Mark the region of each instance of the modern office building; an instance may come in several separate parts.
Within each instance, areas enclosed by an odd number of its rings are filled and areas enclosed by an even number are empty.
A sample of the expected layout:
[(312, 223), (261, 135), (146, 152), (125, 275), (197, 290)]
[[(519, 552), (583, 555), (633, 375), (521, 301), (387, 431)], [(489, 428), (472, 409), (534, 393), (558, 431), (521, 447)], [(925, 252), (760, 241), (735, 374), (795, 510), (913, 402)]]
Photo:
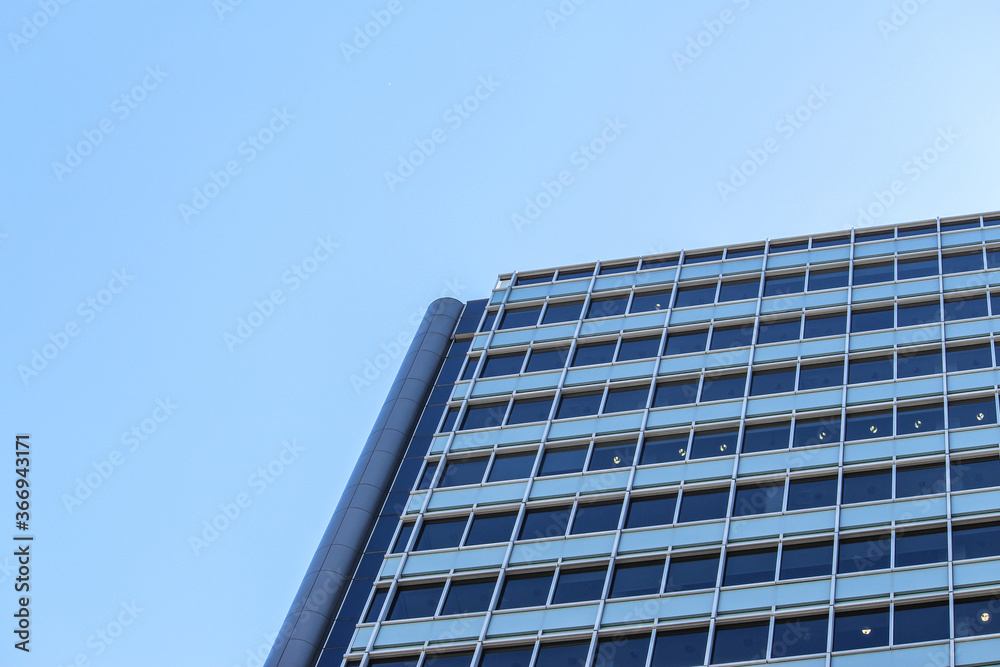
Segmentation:
[(1000, 331), (1000, 213), (502, 275), (488, 300), (437, 300), (426, 315), (266, 665), (270, 667), (456, 667), (671, 666), (772, 663), (800, 667), (1000, 665), (1000, 433), (997, 400), (1000, 377), (994, 338)]

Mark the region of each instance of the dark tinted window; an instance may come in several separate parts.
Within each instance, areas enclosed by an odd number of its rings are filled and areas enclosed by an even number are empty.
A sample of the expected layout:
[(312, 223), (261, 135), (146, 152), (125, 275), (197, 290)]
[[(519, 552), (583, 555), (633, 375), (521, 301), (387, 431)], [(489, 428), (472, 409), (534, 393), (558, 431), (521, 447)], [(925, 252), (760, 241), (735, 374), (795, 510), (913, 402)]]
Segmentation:
[(853, 358), (849, 360), (848, 377), (849, 384), (854, 384), (878, 381), (889, 380), (893, 379), (893, 360), (891, 356), (879, 356), (875, 357)]
[(788, 511), (803, 509), (832, 506), (837, 504), (838, 480), (836, 476), (830, 477), (821, 477), (792, 480), (789, 485), (789, 491), (787, 505)]
[(645, 635), (624, 637), (618, 634), (599, 639), (594, 664), (603, 667), (645, 667), (649, 643), (649, 635)]
[(569, 280), (584, 277), (589, 277), (593, 275), (594, 270), (593, 266), (588, 268), (560, 270), (556, 279), (556, 281)]
[(457, 519), (425, 522), (421, 530), (415, 546), (414, 551), (458, 547), (467, 522), (467, 516)]
[(714, 302), (715, 298), (716, 288), (715, 284), (703, 286), (678, 288), (675, 300), (675, 307), (679, 308), (682, 307), (706, 304)]
[(914, 236), (919, 235), (936, 233), (937, 229), (936, 223), (931, 223), (933, 224), (916, 227), (899, 227), (897, 233), (899, 238)]
[(723, 282), (720, 289), (719, 301), (723, 302), (757, 298), (759, 289), (759, 279), (737, 281)]
[(761, 371), (755, 371), (752, 376), (751, 387), (750, 394), (755, 396), (793, 391), (795, 388), (795, 381), (796, 369), (793, 367), (791, 368)]
[(888, 230), (860, 233), (856, 233), (855, 238), (856, 242), (860, 243), (869, 241), (890, 239), (894, 237), (894, 230), (888, 228)]
[(732, 259), (750, 257), (762, 255), (764, 250), (763, 246), (753, 246), (755, 247), (733, 248), (727, 249), (726, 256), (727, 259)]
[(668, 496), (642, 497), (633, 497), (630, 502), (625, 528), (636, 528), (659, 525), (668, 525), (673, 523), (676, 501), (676, 496)]
[(846, 331), (847, 318), (845, 313), (836, 315), (816, 316), (807, 316), (805, 320), (804, 331), (804, 339), (814, 338), (835, 335), (843, 335)]
[(401, 528), (399, 534), (398, 534), (391, 553), (401, 553), (405, 552), (408, 541), (413, 530), (414, 524), (412, 523), (404, 523)]
[(498, 609), (508, 609), (520, 607), (540, 606), (546, 604), (552, 578), (552, 572), (543, 572), (523, 575), (508, 576), (503, 587), (498, 605)]
[(543, 398), (539, 399), (515, 399), (507, 424), (518, 424), (547, 420), (551, 409), (552, 402), (552, 398)]
[(696, 352), (703, 352), (706, 347), (708, 335), (707, 331), (696, 332), (677, 334), (668, 334), (664, 352), (665, 355), (685, 354)]
[(940, 350), (934, 350), (907, 354), (899, 353), (897, 361), (897, 377), (901, 379), (910, 377), (940, 373), (942, 369), (942, 360)]
[(583, 306), (583, 302), (571, 302), (563, 303), (549, 304), (542, 321), (543, 324), (547, 324), (578, 320)]
[(452, 582), (440, 614), (445, 615), (480, 612), (488, 609), (496, 582), (495, 578), (487, 580), (461, 581)]
[(666, 582), (665, 593), (708, 588), (713, 588), (716, 584), (719, 561), (718, 554), (703, 556), (674, 558), (670, 560)]
[(954, 527), (952, 536), (953, 544), (953, 559), (959, 560), (988, 557), (1000, 555), (1000, 523), (986, 523), (984, 524), (970, 524)]
[(810, 271), (809, 280), (809, 290), (813, 291), (844, 287), (848, 284), (848, 271), (846, 267), (844, 268), (819, 271)]
[(761, 582), (770, 582), (774, 580), (777, 557), (777, 548), (743, 551), (730, 551), (727, 555), (723, 582), (724, 586), (747, 584)]
[(891, 543), (888, 534), (883, 534), (856, 538), (841, 539), (837, 571), (840, 574), (890, 568), (890, 559)]
[(780, 579), (784, 580), (820, 576), (828, 576), (832, 573), (833, 550), (832, 541), (818, 544), (810, 543), (783, 547), (780, 574)]
[(428, 654), (423, 667), (469, 667), (473, 656), (473, 653), (449, 653), (441, 655)]
[(647, 269), (667, 267), (676, 266), (678, 262), (678, 257), (668, 257), (666, 258), (661, 258), (643, 259), (642, 264), (642, 269)]
[(516, 281), (516, 286), (529, 285), (550, 282), (555, 274), (549, 273), (533, 276), (524, 276), (518, 275)]
[(569, 353), (568, 348), (557, 348), (553, 349), (532, 350), (525, 372), (529, 372), (551, 370), (564, 367)]
[(737, 487), (733, 510), (733, 517), (747, 516), (765, 513), (781, 512), (784, 493), (784, 482), (768, 484), (759, 484)]
[(557, 604), (600, 599), (602, 593), (606, 574), (606, 569), (597, 569), (590, 569), (562, 570), (559, 575), (553, 598), (553, 604)]
[(498, 456), (494, 459), (494, 464), (487, 481), (493, 482), (526, 478), (530, 476), (536, 455), (535, 451), (529, 453)]
[(668, 307), (670, 299), (671, 292), (669, 289), (664, 291), (637, 293), (634, 295), (630, 311), (632, 313), (646, 312), (664, 310)]
[(891, 470), (876, 471), (856, 473), (845, 473), (843, 480), (843, 496), (842, 503), (847, 504), (889, 499), (892, 494), (892, 475)]
[(486, 649), (483, 652), (479, 667), (528, 667), (533, 651), (533, 647), (530, 646), (522, 648), (508, 648)]
[(466, 430), (479, 428), (499, 426), (502, 422), (507, 407), (506, 403), (493, 404), (470, 406), (467, 411), (462, 423), (461, 430)]
[(637, 270), (638, 265), (637, 261), (625, 264), (617, 265), (602, 265), (597, 275), (609, 275), (627, 272), (631, 272)]
[(445, 584), (441, 583), (429, 585), (404, 588), (398, 590), (387, 617), (388, 620), (394, 620), (433, 616)]
[(711, 349), (714, 350), (734, 348), (749, 346), (753, 338), (753, 324), (745, 324), (747, 325), (732, 327), (718, 327), (712, 332)]
[(835, 612), (833, 651), (841, 651), (889, 645), (889, 613), (887, 608), (882, 610), (867, 610), (855, 612)]
[(721, 625), (716, 628), (715, 639), (712, 655), (712, 664), (721, 663), (757, 660), (766, 658), (769, 629), (769, 622), (759, 622), (734, 625)]
[(900, 305), (897, 310), (897, 326), (902, 327), (931, 324), (936, 323), (941, 321), (941, 311), (939, 303), (930, 303), (930, 304)]
[(946, 489), (944, 463), (928, 465), (904, 467), (898, 467), (896, 473), (896, 497), (900, 498), (939, 493), (943, 493)]
[(936, 257), (929, 257), (927, 258), (914, 259), (906, 260), (900, 259), (898, 263), (897, 270), (898, 279), (903, 280), (938, 275), (938, 261)]
[(626, 296), (592, 299), (587, 311), (586, 317), (589, 319), (620, 315), (625, 314), (628, 300), (628, 296)]
[(677, 382), (658, 384), (655, 390), (653, 407), (661, 407), (686, 404), (696, 402), (698, 386), (698, 378), (692, 380)]
[(540, 646), (536, 662), (536, 666), (557, 667), (578, 667), (584, 664), (588, 654), (590, 641), (583, 642), (544, 644)]
[(895, 546), (895, 567), (902, 567), (947, 561), (948, 541), (946, 528), (933, 530), (897, 532)]
[(988, 458), (970, 459), (958, 461), (952, 461), (950, 471), (952, 492), (959, 491), (1000, 486), (1000, 460), (994, 455)]
[(998, 603), (996, 597), (979, 597), (981, 598), (962, 599), (956, 598), (954, 604), (955, 626), (955, 637), (961, 637), (975, 636), (1000, 632), (1000, 621), (998, 621)]
[(676, 436), (672, 437), (645, 439), (640, 460), (640, 465), (644, 465), (685, 460), (688, 444), (688, 436)]
[(364, 623), (369, 623), (377, 621), (388, 593), (388, 589), (382, 588), (384, 589), (377, 589), (371, 604), (363, 620)]
[[(440, 428), (439, 432), (447, 432), (454, 429), (460, 409), (458, 408), (449, 408), (445, 418)], [(451, 388), (450, 384), (448, 388)]]
[(981, 271), (984, 269), (983, 256), (981, 251), (978, 250), (973, 252), (967, 252), (956, 254), (945, 254), (942, 258), (942, 270), (943, 274), (949, 274), (973, 271)]
[(837, 442), (840, 437), (840, 416), (832, 416), (823, 418), (796, 420), (793, 441), (793, 447), (802, 447)]
[(574, 367), (611, 362), (614, 356), (616, 342), (612, 341), (610, 342), (578, 346), (571, 365)]
[(722, 251), (715, 251), (717, 252), (712, 252), (696, 254), (687, 254), (684, 259), (683, 264), (687, 265), (690, 264), (703, 263), (721, 260), (722, 258)]
[(580, 534), (613, 530), (617, 528), (622, 506), (622, 502), (593, 504), (579, 504), (572, 527), (571, 534)]
[(894, 269), (892, 261), (879, 263), (863, 265), (856, 265), (854, 269), (854, 278), (853, 282), (854, 286), (890, 281), (894, 280)]
[(646, 404), (649, 393), (649, 385), (638, 387), (616, 388), (609, 389), (603, 412), (611, 413), (645, 409)]
[(985, 317), (988, 315), (987, 301), (985, 295), (977, 295), (968, 297), (946, 299), (944, 303), (944, 317), (945, 321), (953, 321), (972, 318)]
[(462, 380), (469, 380), (474, 377), (478, 361), (478, 357), (473, 357), (468, 360), (467, 366), (465, 368), (461, 377)]
[(868, 412), (847, 415), (845, 423), (845, 441), (853, 441), (891, 436), (893, 432), (893, 416), (891, 410)]
[(466, 542), (467, 546), (509, 541), (517, 516), (516, 514), (488, 514), (486, 515), (475, 515)]
[(705, 520), (724, 518), (728, 507), (729, 495), (729, 489), (694, 492), (685, 492), (682, 498), (679, 519), (680, 523)]
[(736, 448), (738, 431), (736, 429), (728, 430), (696, 432), (693, 439), (691, 449), (691, 459), (696, 459), (735, 454)]
[(368, 664), (372, 667), (416, 667), (419, 656), (411, 658), (401, 658), (381, 659), (371, 660)]
[(584, 394), (564, 394), (561, 399), (555, 417), (556, 419), (560, 419), (594, 415), (598, 413), (601, 403), (603, 397), (603, 393), (586, 393)]
[(987, 399), (982, 399), (960, 402), (952, 402), (949, 406), (949, 428), (957, 428), (987, 424), (995, 424), (997, 420), (994, 398), (992, 396)]
[(897, 435), (904, 435), (944, 429), (944, 414), (943, 405), (936, 406), (919, 406), (907, 408), (898, 408), (897, 413)]
[(550, 538), (564, 535), (570, 518), (570, 508), (557, 508), (527, 510), (518, 538), (520, 540), (536, 539), (544, 537)]
[(766, 424), (746, 427), (743, 438), (742, 453), (749, 453), (788, 448), (790, 433), (790, 423), (786, 423), (774, 425)]
[(925, 603), (918, 605), (896, 605), (894, 611), (894, 631), (893, 642), (897, 645), (944, 639), (948, 639), (950, 635), (950, 618), (948, 601), (935, 603)]
[(636, 442), (619, 442), (617, 443), (606, 443), (594, 446), (588, 470), (612, 469), (632, 466), (636, 447)]
[(804, 284), (805, 278), (802, 273), (797, 275), (775, 276), (765, 276), (764, 293), (764, 297), (804, 292)]
[(883, 329), (888, 329), (893, 328), (894, 322), (894, 312), (892, 306), (883, 309), (855, 311), (851, 317), (851, 332), (855, 333)]
[(776, 619), (771, 654), (772, 658), (778, 658), (786, 656), (796, 656), (820, 653), (825, 653), (827, 644), (828, 619), (826, 615), (801, 618), (797, 617)]
[(651, 664), (655, 667), (691, 667), (703, 665), (705, 660), (705, 655), (708, 639), (708, 628), (667, 632), (657, 632)]
[(428, 463), (422, 475), (418, 486), (418, 490), (424, 490), (430, 488), (433, 478), (437, 468), (437, 463)]
[(623, 339), (618, 352), (617, 361), (625, 361), (655, 357), (659, 354), (660, 340), (660, 336), (654, 337)]
[(799, 390), (807, 390), (833, 386), (839, 386), (843, 384), (843, 361), (834, 363), (807, 365), (802, 366), (799, 373)]
[(578, 447), (574, 448), (557, 448), (545, 450), (539, 472), (539, 476), (555, 475), (582, 471), (584, 466), (587, 453), (587, 447)]
[(769, 249), (770, 254), (775, 254), (800, 250), (808, 249), (808, 240), (802, 240), (804, 241), (787, 242), (778, 244), (772, 243)]
[(799, 339), (800, 329), (800, 320), (798, 319), (775, 322), (771, 322), (767, 323), (761, 322), (758, 333), (758, 344), (762, 344), (794, 340)]
[(658, 561), (620, 564), (616, 565), (611, 586), (610, 597), (615, 598), (654, 594), (659, 593), (664, 561)]
[(533, 326), (537, 323), (540, 311), (540, 307), (535, 307), (526, 309), (511, 309), (506, 311), (501, 321), (500, 330), (522, 327)]
[(737, 375), (706, 376), (703, 383), (701, 397), (702, 401), (722, 400), (742, 397), (744, 393), (746, 379), (745, 372)]
[(439, 482), (439, 487), (447, 487), (471, 484), (477, 484), (481, 482), (488, 463), (488, 459), (474, 459), (449, 461)]

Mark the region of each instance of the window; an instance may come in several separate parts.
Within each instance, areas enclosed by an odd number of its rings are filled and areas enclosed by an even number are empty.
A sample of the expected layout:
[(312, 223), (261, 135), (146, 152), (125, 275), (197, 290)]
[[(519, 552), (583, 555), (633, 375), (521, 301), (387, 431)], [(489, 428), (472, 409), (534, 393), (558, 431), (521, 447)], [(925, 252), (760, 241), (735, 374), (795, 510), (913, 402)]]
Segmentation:
[(690, 264), (703, 263), (717, 261), (722, 259), (722, 251), (720, 251), (697, 254), (685, 255), (683, 264), (687, 265)]
[(532, 350), (525, 372), (532, 372), (558, 369), (564, 367), (568, 356), (569, 348), (553, 348), (551, 349)]
[(442, 608), (441, 615), (448, 615), (481, 612), (488, 609), (496, 583), (495, 579), (479, 580), (453, 581), (449, 589)]
[(833, 545), (831, 541), (817, 543), (809, 543), (794, 545), (787, 545), (783, 547), (779, 579), (783, 580), (832, 575)]
[(479, 667), (528, 667), (533, 653), (533, 646), (519, 648), (506, 648), (484, 649)]
[(848, 268), (829, 269), (831, 270), (810, 271), (809, 278), (809, 291), (815, 291), (838, 288), (847, 286), (848, 282)]
[[(428, 653), (424, 665), (426, 667), (469, 667), (473, 654), (471, 653), (456, 653), (436, 654)], [(516, 663), (512, 663), (511, 667), (517, 667)]]
[(500, 330), (510, 329), (522, 327), (534, 326), (537, 322), (541, 307), (537, 307), (520, 309), (511, 309), (506, 311), (500, 323)]
[(780, 512), (782, 509), (784, 493), (784, 482), (766, 484), (762, 483), (749, 486), (737, 487), (733, 511), (733, 517), (749, 516), (764, 513)]
[(582, 472), (587, 454), (587, 447), (576, 447), (572, 448), (557, 448), (545, 450), (538, 476), (556, 475), (577, 472)]
[(946, 490), (944, 463), (927, 465), (903, 467), (898, 467), (896, 473), (896, 498), (901, 498), (942, 493)]
[(774, 425), (766, 424), (751, 426), (747, 426), (744, 433), (742, 448), (742, 453), (747, 453), (767, 451), (778, 449), (784, 449), (788, 447), (791, 427), (790, 422)]
[(723, 582), (724, 586), (738, 585), (774, 581), (777, 558), (777, 552), (776, 548), (750, 550), (746, 551), (731, 551), (727, 554)]
[(986, 317), (988, 313), (987, 301), (985, 295), (974, 295), (976, 296), (960, 297), (945, 299), (944, 304), (944, 318), (945, 322), (982, 317)]
[(724, 518), (727, 512), (729, 497), (729, 488), (715, 490), (692, 492), (685, 491), (682, 497), (679, 519), (680, 523)]
[(942, 258), (942, 274), (950, 274), (984, 270), (983, 257), (981, 249), (971, 252), (966, 252), (955, 254), (945, 254)]
[(603, 411), (605, 414), (610, 413), (622, 412), (645, 409), (647, 400), (649, 393), (649, 387), (647, 386), (637, 387), (613, 388), (609, 390)]
[(716, 583), (719, 564), (719, 554), (672, 558), (669, 565), (665, 589), (667, 593), (682, 591), (702, 589), (715, 587)]
[(536, 661), (536, 666), (559, 667), (574, 667), (584, 664), (589, 651), (590, 640), (583, 642), (541, 644)]
[(616, 502), (592, 504), (579, 504), (572, 526), (571, 534), (575, 535), (596, 532), (600, 532), (617, 529), (622, 507), (622, 501)]
[(729, 327), (718, 327), (713, 330), (710, 350), (716, 350), (734, 348), (749, 346), (753, 339), (753, 323), (741, 326)]
[(695, 379), (692, 380), (658, 384), (655, 390), (654, 399), (652, 407), (662, 407), (687, 404), (696, 402), (699, 380)]
[(486, 312), (486, 316), (480, 329), (480, 331), (485, 332), (492, 330), (497, 317), (498, 311), (496, 310), (490, 310)]
[(800, 241), (788, 242), (778, 244), (772, 243), (769, 250), (771, 254), (776, 254), (784, 252), (788, 252), (802, 250), (808, 248), (808, 239)]
[(847, 319), (846, 314), (835, 314), (837, 315), (809, 316), (805, 317), (804, 336), (806, 339), (845, 334)]
[[(372, 660), (368, 663), (370, 667), (416, 667), (419, 660), (419, 655), (411, 658), (400, 658), (378, 659)], [(349, 663), (349, 667), (355, 667), (358, 663), (353, 664)]]
[(712, 303), (715, 301), (716, 285), (714, 284), (694, 287), (686, 287), (678, 288), (674, 304), (676, 308), (700, 305)]
[(890, 567), (890, 556), (891, 544), (888, 533), (866, 537), (841, 539), (838, 561), (838, 574), (857, 572), (862, 572), (881, 569), (886, 569)]
[(825, 418), (796, 420), (793, 441), (793, 447), (802, 447), (837, 442), (840, 437), (840, 416), (830, 416)]
[(870, 241), (892, 239), (894, 236), (894, 229), (890, 229), (886, 230), (861, 233), (856, 233), (855, 238), (856, 242), (861, 243)]
[(638, 262), (631, 262), (626, 264), (614, 265), (602, 265), (597, 275), (611, 275), (620, 273), (637, 271)]
[(901, 238), (926, 234), (932, 234), (937, 232), (937, 227), (936, 223), (931, 223), (933, 224), (916, 227), (898, 227), (898, 237)]
[(616, 341), (612, 341), (602, 343), (583, 345), (578, 346), (571, 366), (576, 367), (597, 364), (610, 363), (614, 357)]
[(472, 459), (449, 461), (439, 482), (439, 487), (443, 488), (471, 484), (477, 484), (481, 482), (489, 459), (481, 458), (479, 459)]
[(461, 430), (466, 430), (498, 426), (501, 424), (507, 407), (507, 403), (498, 403), (494, 404), (488, 404), (470, 405), (462, 422)]
[(917, 605), (896, 605), (894, 611), (894, 624), (893, 643), (897, 645), (944, 639), (948, 639), (950, 635), (950, 618), (948, 601), (934, 603), (925, 603)]
[(849, 504), (889, 499), (892, 495), (892, 475), (891, 470), (885, 470), (855, 473), (845, 473), (843, 480), (843, 504)]
[(895, 543), (895, 568), (948, 561), (947, 529), (940, 529), (915, 531), (897, 531)]
[(436, 521), (428, 521), (424, 523), (413, 550), (418, 551), (457, 547), (460, 543), (467, 521), (467, 516), (462, 518)]
[(1000, 486), (1000, 459), (995, 455), (987, 458), (968, 459), (957, 461), (953, 460), (950, 467), (951, 487), (952, 492)]
[(472, 525), (465, 543), (468, 546), (509, 541), (517, 516), (515, 512), (505, 514), (498, 514), (474, 515)]
[(489, 482), (494, 482), (528, 478), (530, 476), (536, 455), (535, 451), (529, 453), (505, 455), (495, 457), (493, 466), (487, 480)]
[(789, 511), (813, 508), (833, 506), (837, 504), (838, 480), (836, 476), (826, 476), (801, 479), (794, 479), (790, 481), (787, 505)]
[(848, 414), (845, 421), (845, 441), (853, 441), (892, 436), (893, 432), (893, 416), (891, 410), (886, 410)]
[(657, 667), (661, 666), (674, 667), (696, 667), (704, 664), (706, 650), (708, 639), (708, 628), (701, 628), (668, 632), (657, 632), (651, 664)]
[(454, 429), (460, 409), (460, 408), (455, 407), (448, 409), (444, 420), (438, 432), (448, 432)]
[(848, 384), (854, 384), (889, 380), (893, 379), (893, 360), (891, 356), (878, 356), (876, 357), (850, 358), (848, 368)]
[(997, 620), (998, 605), (996, 597), (981, 597), (975, 598), (955, 599), (954, 605), (955, 627), (955, 637), (962, 637), (976, 636), (986, 634), (992, 634), (1000, 631), (1000, 624)]
[(722, 302), (734, 301), (757, 298), (759, 288), (759, 279), (748, 280), (723, 282), (720, 288), (719, 301)]
[(801, 366), (798, 384), (799, 390), (808, 390), (834, 386), (841, 386), (843, 382), (843, 372), (844, 366), (843, 361), (830, 363), (807, 365)]
[(899, 280), (905, 280), (938, 275), (938, 262), (937, 257), (925, 257), (916, 259), (902, 259), (898, 260), (897, 273)]
[(996, 556), (1000, 554), (1000, 523), (983, 523), (979, 524), (968, 524), (954, 527), (952, 532), (953, 560), (961, 560)]
[(876, 283), (892, 281), (894, 278), (894, 269), (892, 261), (869, 264), (856, 265), (854, 269), (854, 279), (853, 284), (857, 286)]
[(586, 318), (589, 319), (621, 315), (625, 313), (628, 300), (628, 295), (623, 296), (592, 299), (587, 311)]
[(706, 376), (702, 386), (701, 399), (703, 401), (723, 400), (743, 397), (746, 380), (745, 372), (738, 375)]
[(371, 623), (377, 621), (388, 594), (388, 588), (381, 588), (376, 590), (370, 606), (363, 620), (366, 623)]
[(541, 572), (528, 574), (518, 574), (507, 576), (498, 603), (498, 609), (507, 609), (521, 607), (541, 606), (546, 603), (552, 579), (552, 572)]
[(755, 371), (752, 376), (750, 395), (757, 396), (778, 393), (789, 392), (795, 390), (795, 379), (796, 371), (794, 367), (780, 369), (760, 371)]
[(386, 620), (397, 620), (433, 616), (444, 587), (444, 583), (425, 585), (398, 589)]
[(591, 568), (587, 569), (577, 569), (561, 570), (558, 577), (552, 603), (559, 604), (600, 599), (603, 589), (606, 572), (605, 568)]
[(526, 511), (518, 538), (520, 540), (557, 537), (565, 534), (570, 515), (570, 509), (565, 507), (534, 509)]
[(776, 618), (771, 653), (771, 658), (778, 658), (786, 656), (799, 656), (826, 652), (828, 627), (828, 619), (826, 615), (820, 616), (781, 618)]
[(405, 552), (407, 544), (414, 527), (414, 523), (404, 523), (400, 529), (396, 539), (395, 544), (391, 552), (395, 554)]
[(900, 353), (897, 360), (897, 377), (900, 379), (924, 375), (928, 375), (940, 373), (942, 369), (942, 361), (940, 349), (936, 350), (917, 352), (908, 354)]
[(554, 280), (559, 281), (568, 280), (592, 276), (594, 272), (594, 267), (587, 267), (589, 268), (560, 270), (556, 279)]
[(716, 629), (712, 655), (712, 664), (721, 663), (757, 660), (766, 658), (770, 622), (757, 622), (734, 625), (719, 625)]
[(688, 444), (688, 437), (684, 435), (660, 438), (645, 438), (642, 453), (640, 460), (640, 465), (645, 465), (685, 460)]
[(545, 398), (529, 399), (515, 399), (507, 423), (511, 425), (541, 421), (545, 421), (549, 416), (553, 400), (550, 396)]
[(631, 313), (649, 312), (654, 311), (666, 310), (670, 301), (671, 292), (668, 288), (667, 290), (652, 292), (639, 292), (635, 293), (630, 310)]
[(765, 323), (762, 319), (758, 333), (758, 344), (763, 344), (795, 340), (799, 339), (800, 331), (800, 320), (798, 319)]
[(867, 609), (863, 611), (845, 612), (835, 610), (833, 651), (841, 651), (882, 646), (887, 646), (889, 642), (889, 609)]
[(676, 266), (678, 262), (678, 258), (676, 257), (642, 259), (642, 270), (648, 269), (668, 267)]
[(989, 368), (993, 366), (991, 351), (988, 344), (960, 347), (950, 347), (946, 349), (946, 368), (948, 372), (955, 372), (983, 368)]
[(884, 329), (889, 329), (893, 328), (894, 320), (894, 312), (892, 307), (875, 310), (864, 310), (853, 312), (851, 318), (851, 332), (856, 333)]
[(696, 459), (735, 454), (738, 430), (734, 429), (727, 430), (696, 432), (694, 435), (691, 450), (691, 459)]
[(516, 286), (530, 285), (551, 282), (554, 274), (552, 273), (546, 273), (548, 274), (543, 274), (531, 276), (526, 276), (518, 275), (516, 281)]
[(660, 336), (655, 337), (633, 338), (622, 339), (617, 358), (618, 362), (649, 358), (658, 356), (660, 345)]
[(732, 259), (759, 256), (763, 254), (764, 250), (763, 246), (751, 246), (753, 247), (733, 248), (727, 249), (726, 256), (727, 259)]
[(897, 411), (897, 435), (905, 435), (940, 430), (944, 429), (944, 414), (943, 405), (935, 406), (920, 406), (905, 408), (900, 407)]
[(667, 338), (664, 353), (664, 355), (670, 355), (685, 354), (704, 351), (706, 346), (708, 335), (708, 331), (699, 331), (679, 334), (670, 333)]
[(624, 637), (618, 634), (604, 638), (599, 637), (594, 664), (603, 667), (645, 667), (649, 643), (649, 635), (629, 636)]
[(571, 394), (564, 394), (560, 401), (558, 409), (555, 416), (556, 419), (562, 419), (595, 415), (598, 414), (603, 396), (603, 392), (599, 393)]
[(941, 309), (939, 303), (926, 303), (907, 305), (899, 305), (897, 309), (897, 326), (902, 327), (933, 324), (941, 321)]
[(664, 560), (660, 561), (616, 564), (609, 597), (616, 598), (655, 594), (659, 592), (664, 565)]
[(617, 442), (594, 445), (588, 470), (599, 470), (629, 467), (633, 464), (636, 447), (636, 442)]
[(993, 395), (988, 398), (976, 400), (950, 403), (948, 411), (949, 417), (949, 429), (988, 424), (993, 424), (997, 422), (996, 410)]
[(580, 319), (580, 314), (582, 310), (583, 302), (577, 300), (576, 302), (560, 303), (549, 303), (542, 320), (542, 324), (549, 324), (573, 321)]
[(669, 496), (635, 497), (631, 499), (625, 524), (625, 528), (638, 528), (651, 526), (672, 524), (676, 505), (676, 496), (670, 494)]
[(764, 297), (790, 294), (804, 292), (805, 284), (804, 286), (805, 278), (804, 274), (794, 274), (796, 275), (774, 276), (765, 276), (764, 293)]
[(461, 377), (462, 381), (471, 380), (475, 375), (476, 367), (478, 363), (479, 357), (472, 357), (469, 359)]
[(422, 490), (429, 489), (433, 480), (433, 478), (437, 468), (437, 464), (433, 462), (429, 462), (426, 466), (422, 475), (417, 489)]

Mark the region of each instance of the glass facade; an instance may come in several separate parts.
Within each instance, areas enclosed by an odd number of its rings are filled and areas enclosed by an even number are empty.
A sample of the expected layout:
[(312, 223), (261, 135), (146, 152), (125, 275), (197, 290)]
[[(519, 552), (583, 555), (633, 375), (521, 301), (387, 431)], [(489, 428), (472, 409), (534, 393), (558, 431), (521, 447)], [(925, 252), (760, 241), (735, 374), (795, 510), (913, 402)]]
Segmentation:
[(814, 667), (888, 664), (959, 666), (1000, 664), (1000, 431), (997, 402), (1000, 379), (1000, 216), (982, 216), (501, 276), (490, 298), (468, 303), (321, 657), (319, 666), (670, 666), (771, 663)]

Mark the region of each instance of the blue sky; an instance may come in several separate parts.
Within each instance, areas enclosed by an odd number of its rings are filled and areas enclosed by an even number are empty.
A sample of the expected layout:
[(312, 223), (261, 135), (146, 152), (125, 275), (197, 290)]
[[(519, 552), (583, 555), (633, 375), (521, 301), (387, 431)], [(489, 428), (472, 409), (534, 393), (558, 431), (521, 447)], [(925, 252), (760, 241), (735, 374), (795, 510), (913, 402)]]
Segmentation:
[[(1000, 54), (993, 47), (1000, 10), (994, 3), (848, 0), (839, 3), (538, 1), (529, 3), (372, 1), (349, 3), (186, 0), (88, 3), (63, 0), (8, 0), (0, 10), (3, 143), (0, 260), (4, 299), (3, 438), (28, 431), (32, 442), (32, 652), (23, 656), (8, 637), (0, 650), (3, 664), (251, 666), (279, 627), (421, 315), (436, 297), (486, 298), (498, 273), (736, 242), (996, 210)], [(12, 558), (0, 556), (0, 609), (13, 613)], [(1, 473), (4, 498), (13, 495), (13, 470)], [(11, 507), (0, 540), (14, 535)]]

